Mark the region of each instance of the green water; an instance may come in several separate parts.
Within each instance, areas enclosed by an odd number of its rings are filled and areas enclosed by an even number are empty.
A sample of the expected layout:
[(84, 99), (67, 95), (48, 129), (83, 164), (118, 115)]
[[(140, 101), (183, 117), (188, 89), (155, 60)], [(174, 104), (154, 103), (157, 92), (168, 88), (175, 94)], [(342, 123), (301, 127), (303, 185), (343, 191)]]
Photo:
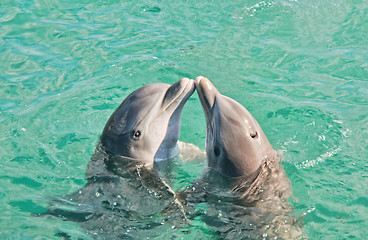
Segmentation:
[[(49, 196), (69, 194), (84, 186), (86, 167), (105, 123), (112, 112), (130, 92), (143, 85), (155, 82), (173, 83), (184, 77), (194, 78), (199, 75), (208, 76), (222, 93), (240, 102), (255, 116), (275, 149), (283, 151), (285, 169), (292, 184), (295, 199), (291, 199), (297, 215), (303, 215), (303, 232), (311, 239), (364, 239), (368, 237), (368, 127), (368, 2), (356, 0), (230, 1), (137, 1), (1, 0), (0, 11), (0, 239), (26, 239), (61, 238), (60, 232), (65, 232), (74, 238), (87, 236), (76, 223), (32, 215), (46, 209)], [(194, 94), (185, 106), (182, 118), (181, 141), (192, 143), (204, 150), (205, 122), (198, 96)], [(195, 177), (199, 176), (205, 163), (185, 163), (178, 180), (182, 186), (189, 185)], [(194, 233), (208, 235), (205, 225), (198, 222), (188, 229)]]

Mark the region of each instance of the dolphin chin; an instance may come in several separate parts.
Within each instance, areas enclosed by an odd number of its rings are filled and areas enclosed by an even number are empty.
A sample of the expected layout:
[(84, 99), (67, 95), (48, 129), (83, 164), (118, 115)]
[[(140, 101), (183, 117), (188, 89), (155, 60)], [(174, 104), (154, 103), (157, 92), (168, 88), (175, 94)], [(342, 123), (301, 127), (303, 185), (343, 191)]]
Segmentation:
[(247, 109), (234, 100), (221, 94), (215, 87), (210, 80), (201, 76), (196, 79), (195, 83), (197, 90), (204, 112), (207, 124), (206, 137), (206, 150), (208, 166), (214, 169), (223, 175), (229, 177), (249, 176), (258, 170), (261, 165), (262, 160), (268, 156), (275, 153), (263, 131), (257, 122)]
[(144, 86), (131, 93), (121, 104), (110, 117), (106, 124), (100, 139), (103, 148), (112, 155), (117, 155), (128, 159), (140, 161), (138, 162), (147, 166), (152, 166), (155, 161), (172, 158), (178, 154), (177, 142), (179, 137), (181, 113), (185, 103), (195, 90), (195, 86), (194, 81), (187, 78), (184, 78), (172, 85), (160, 83), (155, 83)]

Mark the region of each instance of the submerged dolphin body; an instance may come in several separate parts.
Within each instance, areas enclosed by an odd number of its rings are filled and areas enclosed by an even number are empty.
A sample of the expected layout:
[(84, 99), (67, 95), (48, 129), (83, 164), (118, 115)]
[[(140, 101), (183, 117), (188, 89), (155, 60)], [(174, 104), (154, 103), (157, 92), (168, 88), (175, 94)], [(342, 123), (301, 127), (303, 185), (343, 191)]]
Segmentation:
[[(127, 97), (111, 116), (106, 124), (94, 154), (88, 164), (86, 176), (87, 182), (84, 187), (73, 194), (55, 199), (45, 214), (60, 217), (71, 221), (78, 222), (86, 233), (94, 238), (109, 239), (134, 239), (158, 236), (175, 226), (187, 223), (183, 207), (177, 198), (175, 193), (153, 166), (154, 162), (175, 157), (178, 153), (177, 143), (179, 136), (181, 114), (185, 103), (195, 90), (194, 81), (185, 78), (172, 85), (157, 83), (147, 85), (136, 90)], [(64, 232), (60, 235), (71, 236)]]
[(252, 115), (240, 104), (234, 100), (221, 94), (207, 78), (198, 77), (195, 82), (197, 91), (203, 108), (207, 124), (206, 139), (206, 150), (208, 169), (202, 177), (196, 188), (187, 188), (181, 195), (188, 201), (206, 202), (209, 207), (202, 218), (216, 233), (222, 239), (256, 239), (265, 238), (298, 239), (302, 236), (294, 217), (289, 216), (294, 214), (288, 200), (291, 195), (291, 188), (290, 183), (280, 163), (280, 156), (271, 146), (262, 129)]

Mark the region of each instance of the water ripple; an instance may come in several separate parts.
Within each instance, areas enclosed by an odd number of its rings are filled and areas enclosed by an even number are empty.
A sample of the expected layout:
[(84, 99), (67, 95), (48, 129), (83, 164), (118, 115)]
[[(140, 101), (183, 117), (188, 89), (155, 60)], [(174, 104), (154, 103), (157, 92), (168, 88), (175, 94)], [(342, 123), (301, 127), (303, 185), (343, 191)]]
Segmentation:
[[(113, 0), (99, 2), (46, 0), (22, 1), (5, 1), (0, 2), (0, 132), (2, 158), (0, 162), (0, 186), (9, 186), (0, 193), (3, 229), (0, 237), (13, 238), (16, 231), (21, 238), (40, 236), (47, 238), (59, 236), (85, 237), (76, 226), (64, 221), (48, 220), (26, 216), (26, 206), (36, 210), (39, 203), (29, 196), (64, 194), (76, 190), (84, 184), (85, 167), (93, 151), (104, 124), (112, 112), (128, 94), (138, 87), (154, 82), (172, 83), (183, 77), (195, 77), (202, 75), (209, 77), (222, 93), (237, 100), (255, 116), (276, 150), (284, 151), (284, 165), (294, 189), (296, 212), (305, 215), (305, 230), (311, 238), (366, 237), (364, 230), (368, 222), (366, 211), (367, 174), (368, 116), (366, 108), (368, 101), (368, 66), (367, 31), (368, 5), (363, 1), (324, 1), (260, 0), (224, 2), (187, 1), (183, 2), (161, 1), (130, 2)], [(195, 93), (184, 109), (181, 138), (203, 148), (205, 135), (205, 120), (197, 97)], [(214, 236), (197, 217), (188, 232)], [(186, 183), (185, 176), (195, 177), (191, 168), (183, 165), (177, 180)], [(68, 230), (55, 233), (55, 228)]]

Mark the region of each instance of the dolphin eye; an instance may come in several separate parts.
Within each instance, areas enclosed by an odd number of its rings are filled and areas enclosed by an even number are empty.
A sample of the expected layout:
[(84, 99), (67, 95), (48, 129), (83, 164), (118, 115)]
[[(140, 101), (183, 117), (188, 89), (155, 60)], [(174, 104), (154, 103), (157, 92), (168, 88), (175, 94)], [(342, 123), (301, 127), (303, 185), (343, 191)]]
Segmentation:
[(256, 138), (258, 135), (258, 134), (255, 130), (255, 132), (250, 133), (250, 135), (252, 138)]
[(220, 149), (217, 147), (214, 148), (214, 153), (217, 158), (220, 154)]
[(136, 141), (137, 140), (141, 137), (141, 133), (138, 129), (137, 131), (134, 131), (133, 133), (133, 137)]

